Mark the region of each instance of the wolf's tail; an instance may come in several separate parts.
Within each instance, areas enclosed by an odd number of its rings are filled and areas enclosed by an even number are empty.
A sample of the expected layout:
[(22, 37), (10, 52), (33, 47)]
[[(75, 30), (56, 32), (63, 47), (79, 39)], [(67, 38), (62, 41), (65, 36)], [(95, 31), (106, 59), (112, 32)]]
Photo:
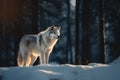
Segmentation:
[(18, 66), (21, 67), (23, 66), (24, 62), (23, 56), (21, 54), (19, 50), (18, 54), (17, 61)]

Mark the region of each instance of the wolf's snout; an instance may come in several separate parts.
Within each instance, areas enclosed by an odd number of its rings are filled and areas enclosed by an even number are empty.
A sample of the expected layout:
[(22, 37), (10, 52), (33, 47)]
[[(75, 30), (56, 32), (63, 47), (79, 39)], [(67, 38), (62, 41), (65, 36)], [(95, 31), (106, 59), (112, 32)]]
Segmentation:
[(60, 38), (60, 36), (57, 37)]
[(59, 35), (58, 38), (59, 39), (62, 37)]

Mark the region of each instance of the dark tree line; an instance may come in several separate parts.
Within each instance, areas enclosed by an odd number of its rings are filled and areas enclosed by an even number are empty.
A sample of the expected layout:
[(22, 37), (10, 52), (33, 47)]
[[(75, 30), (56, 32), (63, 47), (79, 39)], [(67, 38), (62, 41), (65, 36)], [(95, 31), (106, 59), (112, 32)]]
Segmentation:
[[(60, 64), (64, 64), (66, 63), (79, 65), (77, 64), (88, 64), (91, 62), (97, 62), (104, 63), (109, 62), (118, 57), (120, 52), (119, 41), (120, 39), (118, 33), (119, 35), (119, 15), (118, 6), (119, 8), (119, 2), (118, 0), (112, 1), (113, 0), (108, 1), (102, 0), (76, 0), (75, 4), (72, 3), (71, 0), (56, 0), (58, 1), (50, 0), (17, 0), (19, 1), (14, 0), (8, 1), (10, 0), (1, 0), (0, 3), (0, 56), (0, 66), (16, 66), (17, 64), (17, 55), (19, 48), (19, 43), (22, 36), (28, 34), (35, 34), (42, 30), (44, 30), (51, 25), (62, 26), (62, 39), (60, 39), (52, 53), (50, 57), (50, 62), (56, 62)], [(115, 3), (111, 5), (115, 7), (118, 9), (113, 8), (110, 7), (110, 11), (108, 7), (112, 4), (110, 3)], [(117, 14), (118, 15), (113, 14), (114, 10)], [(109, 27), (106, 27), (106, 23), (108, 23)], [(100, 32), (97, 34), (96, 30)], [(98, 46), (97, 50), (94, 48)], [(108, 34), (110, 34), (110, 37), (108, 37)], [(93, 58), (97, 56), (97, 58), (93, 59)], [(92, 5), (95, 3), (97, 5)], [(95, 41), (97, 42), (95, 45)], [(110, 15), (115, 15), (113, 16)], [(115, 20), (113, 21), (110, 20)], [(115, 27), (112, 26), (114, 25)]]

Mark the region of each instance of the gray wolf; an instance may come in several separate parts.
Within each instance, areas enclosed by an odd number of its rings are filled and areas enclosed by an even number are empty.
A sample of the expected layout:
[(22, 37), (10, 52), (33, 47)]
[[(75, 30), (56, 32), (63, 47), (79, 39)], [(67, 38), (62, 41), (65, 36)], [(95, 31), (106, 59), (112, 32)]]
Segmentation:
[(49, 27), (45, 30), (40, 32), (40, 33), (32, 35), (26, 35), (22, 37), (20, 42), (19, 45), (18, 57), (17, 58), (18, 66), (22, 67), (23, 66), (32, 66), (38, 57), (39, 57), (40, 61), (40, 64), (48, 64), (49, 56), (53, 49), (56, 43), (60, 37), (60, 30), (61, 28), (59, 27), (51, 26)]

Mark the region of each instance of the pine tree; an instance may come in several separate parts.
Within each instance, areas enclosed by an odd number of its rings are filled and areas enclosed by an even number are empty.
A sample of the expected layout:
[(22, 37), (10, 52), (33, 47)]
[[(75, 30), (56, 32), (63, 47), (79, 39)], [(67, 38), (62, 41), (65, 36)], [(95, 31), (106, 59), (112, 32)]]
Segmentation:
[(105, 55), (106, 51), (105, 46), (105, 21), (104, 8), (104, 0), (98, 0), (99, 6), (99, 30), (100, 44), (100, 61), (101, 63), (105, 63)]
[(33, 0), (31, 1), (32, 3), (31, 7), (32, 9), (32, 33), (38, 33), (38, 5), (39, 1), (37, 0)]
[(17, 65), (17, 56), (19, 48), (19, 44), (20, 40), (23, 35), (22, 33), (23, 31), (23, 15), (22, 17), (23, 13), (23, 0), (18, 0), (20, 1), (14, 1), (16, 2), (15, 7), (16, 5), (16, 11), (15, 9), (16, 13), (15, 18), (14, 24), (15, 23), (14, 30), (15, 44), (14, 42), (15, 45), (15, 49), (14, 47), (15, 52), (14, 53), (14, 57), (15, 65)]
[(75, 55), (76, 53), (75, 58), (75, 64), (79, 64), (80, 62), (80, 58), (81, 60), (80, 55), (80, 47), (79, 42), (80, 44), (79, 35), (80, 31), (79, 33), (80, 25), (79, 26), (80, 19), (80, 0), (76, 0), (76, 4), (75, 13)]
[[(70, 0), (67, 0), (67, 10), (68, 8), (67, 17), (67, 49), (66, 62), (68, 63), (72, 63), (72, 51), (71, 40), (71, 36), (70, 29), (71, 31), (70, 20)], [(70, 54), (69, 55), (69, 53), (70, 53)]]
[(89, 6), (90, 8), (89, 4), (89, 0), (83, 0), (82, 14), (82, 64), (88, 64), (90, 61), (90, 51), (89, 48), (90, 50), (89, 39)]

